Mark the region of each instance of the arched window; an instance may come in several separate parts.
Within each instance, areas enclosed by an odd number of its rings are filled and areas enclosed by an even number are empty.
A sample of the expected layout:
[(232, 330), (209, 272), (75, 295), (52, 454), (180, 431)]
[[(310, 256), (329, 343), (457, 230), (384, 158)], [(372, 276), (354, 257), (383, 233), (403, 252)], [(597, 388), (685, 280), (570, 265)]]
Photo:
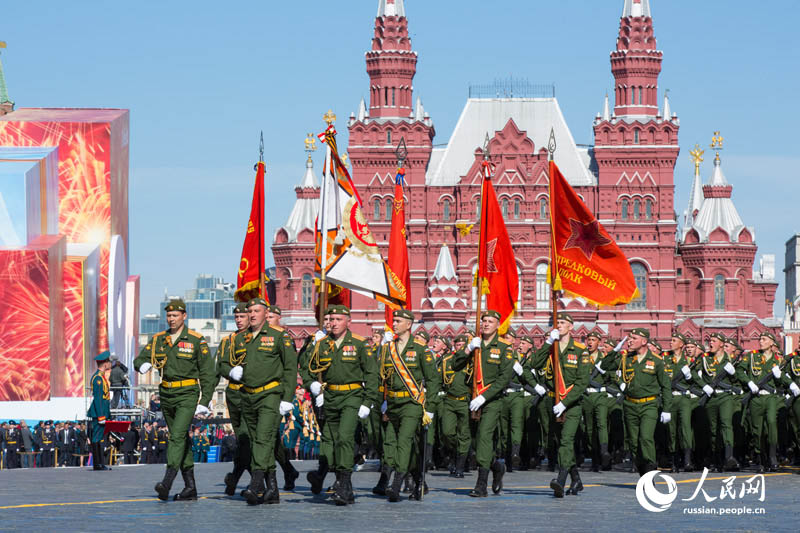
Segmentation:
[(504, 219), (507, 219), (508, 217), (509, 203), (508, 198), (503, 198), (501, 205), (502, 215)]
[(547, 209), (548, 207), (547, 203), (548, 203), (546, 198), (541, 198), (539, 201), (539, 218), (543, 220), (548, 218), (548, 213)]
[(550, 286), (547, 281), (547, 276), (548, 264), (543, 262), (537, 265), (536, 270), (536, 309), (549, 309), (550, 305), (550, 297), (551, 293)]
[(634, 200), (633, 211), (633, 219), (635, 220), (639, 220), (641, 213), (641, 200), (637, 198), (637, 199)]
[(443, 221), (447, 223), (450, 219), (450, 199), (445, 198), (443, 201)]
[(515, 198), (514, 201), (514, 219), (518, 219), (520, 218), (521, 210), (521, 203), (519, 198)]
[(384, 105), (387, 106), (389, 105), (388, 98), (388, 88), (384, 88)]
[(476, 202), (476, 220), (480, 221), (481, 215), (481, 201), (479, 196)]
[(381, 211), (382, 203), (380, 199), (376, 198), (374, 201), (374, 219), (375, 221), (379, 221), (381, 216)]
[(629, 217), (629, 200), (626, 198), (622, 200), (622, 209), (621, 216), (622, 220), (627, 220)]
[(384, 217), (385, 221), (391, 221), (392, 216), (393, 200), (392, 198), (387, 198), (385, 204), (385, 215)]
[(634, 133), (633, 142), (635, 144), (639, 144), (640, 142), (640, 130), (638, 129), (634, 129)]
[(638, 95), (638, 104), (641, 105), (642, 103), (642, 99), (643, 87), (640, 86), (639, 88)]
[(714, 277), (714, 307), (715, 311), (725, 311), (725, 280), (723, 275), (719, 274)]
[(627, 307), (629, 309), (647, 309), (647, 270), (641, 263), (632, 263), (631, 267), (635, 282), (640, 296), (630, 302)]
[(631, 96), (630, 100), (630, 104), (633, 105), (635, 104), (636, 92), (636, 88), (635, 86), (631, 88), (631, 91), (630, 96)]
[(302, 276), (301, 287), (301, 301), (302, 309), (311, 309), (313, 304), (313, 285), (312, 276), (309, 274), (305, 274)]
[(392, 144), (392, 133), (391, 131), (387, 131), (387, 144)]
[(395, 92), (395, 88), (392, 88), (392, 104), (391, 104), (394, 108), (396, 105)]
[(651, 199), (647, 199), (645, 203), (645, 211), (646, 219), (650, 220), (653, 216), (653, 203)]

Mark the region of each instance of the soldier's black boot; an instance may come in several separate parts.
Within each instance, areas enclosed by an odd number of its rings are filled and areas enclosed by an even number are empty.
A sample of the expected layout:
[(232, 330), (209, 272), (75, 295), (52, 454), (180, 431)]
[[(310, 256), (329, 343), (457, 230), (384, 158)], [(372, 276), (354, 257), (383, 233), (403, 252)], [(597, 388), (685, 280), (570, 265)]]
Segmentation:
[(243, 474), (244, 470), (241, 466), (238, 461), (235, 461), (233, 471), (225, 475), (224, 479), (225, 489), (225, 494), (229, 496), (235, 495), (237, 486), (240, 479)]
[(377, 484), (372, 490), (372, 493), (378, 495), (385, 496), (390, 477), (391, 477), (392, 470), (387, 464), (383, 464), (381, 468), (381, 474)]
[(433, 448), (432, 444), (425, 443), (425, 450), (426, 458), (425, 465), (426, 471), (436, 470), (436, 466), (433, 457)]
[(283, 489), (287, 491), (293, 491), (295, 487), (295, 482), (299, 477), (299, 473), (291, 463), (290, 458), (289, 450), (284, 449), (284, 460), (280, 464), (283, 473), (284, 481)]
[(694, 470), (694, 465), (692, 464), (691, 457), (692, 452), (691, 449), (685, 449), (684, 452), (684, 464), (683, 468), (684, 472), (690, 472)]
[(455, 471), (453, 477), (458, 478), (464, 478), (464, 470), (466, 459), (466, 455), (460, 455), (456, 458)]
[(264, 488), (265, 474), (264, 470), (253, 470), (251, 476), (251, 481), (249, 487), (242, 492), (242, 495), (249, 505), (257, 505), (264, 502), (265, 486)]
[(391, 484), (386, 491), (386, 496), (388, 497), (388, 501), (393, 502), (397, 502), (400, 500), (400, 496), (403, 479), (404, 479), (406, 475), (405, 473), (397, 472), (395, 470)]
[(493, 474), (492, 481), (492, 490), (494, 494), (499, 494), (503, 487), (503, 477), (506, 471), (505, 459), (495, 459), (491, 467), (492, 473)]
[(172, 468), (168, 467), (165, 473), (164, 479), (155, 485), (155, 490), (158, 494), (158, 498), (163, 501), (168, 501), (169, 493), (173, 482), (177, 475), (177, 469)]
[(343, 481), (345, 484), (346, 498), (347, 504), (355, 504), (354, 493), (352, 483), (352, 471), (348, 471), (343, 474)]
[(571, 480), (570, 486), (568, 490), (567, 489), (567, 494), (575, 495), (577, 496), (579, 492), (583, 490), (583, 486), (577, 466), (572, 466), (569, 472)]
[(608, 445), (608, 443), (600, 444), (600, 458), (601, 468), (603, 471), (607, 471), (611, 470), (611, 455), (608, 451)]
[(322, 491), (323, 484), (329, 468), (327, 458), (323, 456), (319, 460), (319, 465), (318, 470), (309, 472), (306, 477), (311, 487), (311, 492), (314, 494), (320, 494)]
[(771, 472), (775, 472), (778, 470), (779, 466), (776, 453), (776, 444), (769, 444), (769, 469)]
[(345, 479), (345, 472), (336, 471), (336, 478), (335, 489), (331, 497), (331, 498), (337, 506), (343, 506), (347, 505), (348, 501), (347, 494), (347, 485)]
[(475, 488), (470, 491), (469, 496), (472, 497), (488, 497), (487, 485), (488, 483), (489, 469), (480, 467), (478, 469), (478, 477)]
[(277, 504), (280, 502), (279, 497), (279, 492), (276, 474), (274, 470), (266, 473), (266, 491), (264, 497), (264, 503), (269, 504)]
[(104, 455), (101, 447), (101, 443), (92, 443), (93, 466), (93, 470), (102, 471), (111, 469), (104, 464)]
[(557, 478), (551, 480), (550, 486), (553, 490), (555, 498), (563, 498), (564, 496), (567, 475), (567, 471), (562, 467), (560, 466)]
[(426, 482), (422, 483), (420, 474), (414, 474), (414, 490), (409, 497), (409, 501), (410, 500), (422, 501), (422, 496), (428, 494), (429, 490)]
[(411, 494), (415, 488), (415, 485), (413, 477), (410, 473), (406, 473), (404, 480), (404, 484), (402, 492)]
[(512, 444), (511, 457), (511, 468), (509, 471), (512, 469), (519, 469), (521, 464), (520, 451), (520, 444)]
[(193, 467), (189, 469), (181, 472), (185, 485), (182, 491), (174, 496), (174, 501), (180, 501), (197, 500), (197, 493), (194, 476), (194, 472)]
[(726, 445), (724, 449), (725, 456), (724, 467), (726, 471), (739, 471), (739, 464), (733, 456), (733, 450), (732, 446), (728, 446)]

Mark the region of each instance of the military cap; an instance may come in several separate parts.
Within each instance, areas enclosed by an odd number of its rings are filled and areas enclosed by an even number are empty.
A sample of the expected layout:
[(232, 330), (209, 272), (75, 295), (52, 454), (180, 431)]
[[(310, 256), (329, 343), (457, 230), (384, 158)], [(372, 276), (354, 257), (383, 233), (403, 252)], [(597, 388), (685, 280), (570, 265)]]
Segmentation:
[(498, 321), (501, 320), (501, 316), (499, 312), (495, 310), (486, 310), (481, 314), (481, 318), (490, 317), (496, 318)]
[(699, 343), (691, 337), (689, 336), (684, 336), (686, 345), (693, 345), (695, 346)]
[(568, 313), (564, 312), (559, 312), (557, 315), (557, 320), (563, 320), (574, 324), (574, 319)]
[(604, 340), (604, 344), (606, 344), (613, 347), (617, 345), (616, 339), (612, 338), (614, 337), (609, 336)]
[(591, 337), (595, 338), (599, 340), (602, 340), (602, 336), (601, 333), (594, 331), (593, 331), (588, 334), (587, 333), (587, 338)]
[(350, 316), (350, 310), (348, 306), (344, 305), (334, 305), (329, 307), (330, 311), (329, 314), (336, 314)]
[(461, 334), (457, 336), (456, 336), (453, 341), (455, 343), (462, 342), (466, 343), (469, 342), (468, 336), (465, 334)]
[(247, 303), (243, 302), (240, 302), (234, 307), (233, 312), (235, 314), (247, 313), (247, 307), (248, 307)]
[(742, 350), (741, 346), (738, 343), (733, 337), (729, 337), (726, 341), (726, 343), (731, 345), (737, 350)]
[(520, 341), (524, 341), (532, 345), (534, 345), (533, 337), (525, 335), (520, 338)]
[(506, 333), (505, 335), (515, 338), (517, 338), (517, 336), (515, 332), (510, 328), (509, 328)]
[(415, 317), (412, 311), (407, 309), (397, 309), (393, 311), (393, 317), (397, 317), (406, 319), (414, 321)]
[(423, 330), (422, 331), (418, 331), (413, 335), (421, 337), (427, 342), (430, 341), (430, 334)]
[(14, 420), (9, 420), (8, 424), (9, 423), (11, 425), (17, 425), (17, 422)]
[(650, 338), (650, 333), (649, 329), (645, 328), (634, 328), (631, 332), (632, 335), (635, 335), (643, 337), (649, 340)]
[(95, 357), (94, 360), (98, 362), (102, 362), (110, 359), (110, 351), (106, 350)]
[(655, 340), (650, 340), (649, 343), (653, 345), (658, 353), (661, 353), (663, 350), (660, 344)]
[(673, 332), (671, 336), (671, 338), (676, 338), (680, 340), (685, 344), (687, 343), (687, 337), (682, 334), (678, 332)]
[(269, 305), (267, 309), (268, 309), (268, 311), (275, 314), (280, 315), (282, 314), (282, 310), (276, 305)]
[(179, 311), (186, 312), (186, 307), (185, 302), (181, 299), (173, 299), (168, 302), (164, 309), (169, 312), (172, 311)]
[(452, 344), (449, 338), (441, 335), (437, 337), (446, 345), (448, 349), (452, 348)]
[(715, 332), (710, 335), (710, 338), (715, 338), (719, 340), (724, 343), (727, 342), (727, 338), (721, 333), (719, 332)]
[(332, 314), (334, 305), (330, 305), (325, 309), (324, 314), (324, 316), (328, 316), (328, 315)]
[(768, 331), (765, 331), (760, 334), (760, 337), (766, 337), (770, 339), (775, 343), (777, 344), (777, 339), (774, 334)]
[(264, 298), (260, 297), (256, 297), (249, 300), (247, 304), (247, 308), (257, 305), (261, 305), (265, 307), (265, 308), (269, 308), (269, 304), (268, 303)]

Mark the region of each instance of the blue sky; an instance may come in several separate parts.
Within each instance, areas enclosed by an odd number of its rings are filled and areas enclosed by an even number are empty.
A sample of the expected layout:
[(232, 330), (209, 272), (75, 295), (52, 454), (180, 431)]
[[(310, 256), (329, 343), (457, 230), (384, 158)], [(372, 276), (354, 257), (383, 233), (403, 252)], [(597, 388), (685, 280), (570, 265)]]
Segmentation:
[[(263, 129), (266, 143), (268, 242), (289, 213), (304, 166), (303, 140), (307, 132), (320, 132), (322, 114), (330, 107), (339, 115), (339, 132), (368, 89), (363, 52), (369, 49), (378, 0), (348, 0), (344, 2), (203, 1), (69, 2), (4, 1), (0, 39), (9, 42), (2, 55), (10, 97), (21, 107), (118, 107), (131, 109), (130, 272), (142, 275), (142, 313), (155, 312), (165, 288), (172, 294), (184, 292), (198, 272), (214, 273), (233, 282), (251, 198), (259, 131)], [(670, 90), (672, 109), (679, 114), (681, 154), (676, 170), (676, 212), (683, 213), (693, 170), (687, 152), (697, 143), (707, 146), (713, 131), (720, 129), (726, 140), (723, 165), (745, 224), (755, 226), (759, 253), (776, 253), (779, 290), (775, 312), (782, 316), (784, 242), (800, 228), (793, 199), (800, 190), (800, 158), (796, 146), (800, 53), (795, 34), (800, 2), (777, 0), (762, 5), (742, 0), (651, 0), (658, 47), (665, 52), (660, 88)], [(436, 143), (446, 143), (465, 102), (469, 83), (484, 83), (511, 75), (538, 83), (554, 83), (561, 108), (577, 142), (593, 143), (591, 123), (612, 83), (608, 54), (614, 48), (623, 0), (563, 0), (556, 2), (496, 0), (405, 0), (413, 46), (420, 56), (414, 86), (436, 126)], [(702, 169), (705, 180), (711, 174), (713, 157), (707, 157)], [(175, 260), (164, 261), (165, 252), (174, 254)]]

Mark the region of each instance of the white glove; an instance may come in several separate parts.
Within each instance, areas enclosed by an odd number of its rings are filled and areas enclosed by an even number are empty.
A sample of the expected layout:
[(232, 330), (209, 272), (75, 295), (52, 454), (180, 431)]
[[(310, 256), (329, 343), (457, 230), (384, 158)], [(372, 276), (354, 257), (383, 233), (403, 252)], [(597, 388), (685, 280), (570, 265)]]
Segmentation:
[(689, 366), (687, 365), (686, 365), (681, 368), (681, 371), (687, 380), (691, 378), (691, 371)]
[(560, 417), (566, 410), (566, 406), (562, 403), (564, 402), (560, 402), (553, 407), (553, 412), (556, 417)]
[(469, 351), (473, 351), (480, 348), (481, 346), (481, 338), (479, 337), (473, 337), (469, 343), (467, 347)]
[(624, 392), (626, 388), (627, 384), (625, 383), (621, 383), (619, 387), (620, 389), (620, 391)]
[(231, 370), (229, 374), (230, 378), (235, 381), (240, 381), (243, 375), (243, 367), (241, 366), (236, 366), (231, 369)]
[(434, 416), (434, 413), (428, 412), (426, 410), (425, 414), (430, 418), (428, 419), (433, 420)]
[(290, 402), (281, 401), (279, 405), (279, 412), (281, 416), (285, 416), (293, 410), (293, 404)]
[(470, 411), (476, 411), (480, 409), (481, 407), (485, 402), (486, 401), (484, 395), (480, 395), (471, 400), (469, 407)]
[(198, 404), (195, 411), (195, 416), (199, 414), (203, 414), (204, 415), (210, 413), (209, 409), (204, 406), (200, 404)]
[(662, 412), (660, 416), (660, 422), (664, 424), (668, 424), (671, 420), (671, 413), (667, 412)]
[(714, 390), (711, 386), (707, 385), (704, 385), (703, 388), (704, 393), (708, 396), (712, 396), (714, 392)]
[(595, 367), (601, 375), (603, 375), (607, 372), (606, 371), (602, 369), (601, 364), (599, 361), (595, 366)]
[(370, 408), (366, 406), (362, 405), (359, 408), (358, 412), (358, 416), (360, 419), (364, 419), (368, 417), (370, 412)]
[(106, 421), (107, 420), (100, 420), (99, 419), (98, 424), (103, 425), (105, 425)]
[(776, 365), (777, 366), (773, 366), (772, 371), (773, 377), (774, 375), (775, 379), (780, 379), (781, 375), (781, 371), (779, 367)]
[(139, 372), (140, 374), (144, 374), (151, 370), (152, 366), (149, 362), (144, 362), (140, 367)]
[(322, 330), (318, 330), (315, 334), (314, 336), (315, 342), (319, 342), (327, 336), (326, 332)]
[(731, 363), (729, 362), (725, 364), (723, 368), (729, 375), (733, 375), (735, 373), (735, 369)]
[(748, 381), (748, 386), (753, 394), (758, 394), (759, 390), (758, 386), (752, 381)]
[(617, 352), (618, 352), (623, 348), (628, 337), (626, 336), (622, 338), (618, 344), (614, 347), (614, 351)]
[(381, 345), (387, 344), (393, 341), (394, 339), (394, 335), (391, 331), (386, 331), (384, 334)]
[(320, 382), (316, 381), (315, 381), (310, 384), (310, 390), (313, 396), (319, 396), (322, 390), (322, 386)]
[(385, 414), (387, 410), (388, 406), (387, 402), (385, 399), (381, 405), (381, 406), (380, 410), (382, 414)]
[(619, 380), (622, 376), (622, 374), (621, 370), (617, 370), (616, 372), (616, 376)]
[(538, 384), (534, 387), (534, 389), (539, 396), (543, 396), (545, 395), (547, 391), (546, 390), (542, 385)]
[(324, 402), (324, 396), (325, 395), (321, 394), (316, 397), (315, 402), (316, 407), (320, 408), (323, 406)]
[(800, 387), (795, 383), (791, 383), (789, 387), (790, 390), (795, 397), (800, 396)]
[(555, 341), (559, 340), (560, 336), (558, 329), (553, 329), (548, 336), (546, 343), (552, 345)]
[(519, 376), (522, 376), (523, 372), (523, 368), (521, 364), (519, 362), (515, 361), (513, 367), (514, 372)]

